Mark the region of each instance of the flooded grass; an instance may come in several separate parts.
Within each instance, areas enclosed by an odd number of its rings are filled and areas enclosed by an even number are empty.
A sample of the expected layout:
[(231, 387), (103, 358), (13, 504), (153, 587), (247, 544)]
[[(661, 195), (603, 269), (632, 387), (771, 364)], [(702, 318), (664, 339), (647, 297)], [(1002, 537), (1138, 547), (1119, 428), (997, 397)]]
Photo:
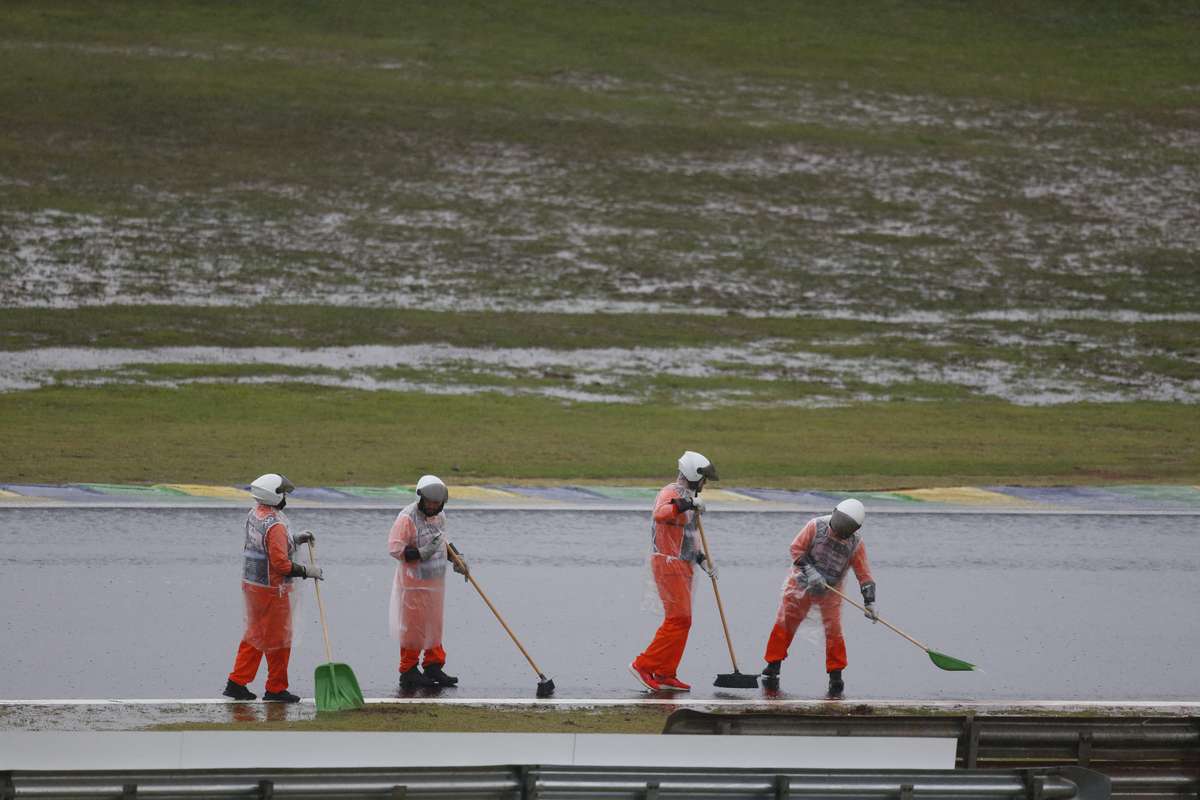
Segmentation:
[(404, 308), (718, 313), (728, 311), (817, 316), (829, 305), (861, 315), (886, 312), (1120, 308), (1152, 312), (1195, 311), (1197, 228), (1189, 223), (1200, 162), (1194, 102), (1196, 19), (1168, 5), (1029, 4), (1009, 15), (939, 3), (915, 12), (880, 3), (868, 14), (827, 3), (745, 9), (731, 3), (657, 11), (653, 38), (621, 3), (579, 11), (531, 0), (501, 18), (423, 8), (398, 15), (357, 3), (354, 10), (212, 15), (187, 4), (160, 13), (129, 6), (6, 7), (0, 61), (0, 107), (8, 108), (0, 165), (0, 302), (11, 307), (166, 303), (240, 305), (256, 301)]
[[(91, 445), (21, 429), (56, 409), (69, 417), (101, 398), (173, 397), (179, 414), (213, 398), (214, 384), (251, 384), (231, 394), (241, 413), (255, 414), (248, 392), (262, 383), (290, 398), (346, 394), (361, 409), (446, 403), (454, 415), (494, 403), (514, 409), (511, 424), (542, 428), (564, 402), (638, 426), (684, 407), (748, 430), (763, 424), (810, 424), (806, 413), (867, 403), (862, 418), (885, 430), (883, 409), (909, 408), (926, 441), (939, 438), (942, 418), (968, 419), (976, 402), (1061, 407), (1044, 417), (1108, 418), (1108, 403), (1129, 403), (1122, 425), (1163, 424), (1145, 444), (1187, 441), (1200, 391), (1200, 282), (1196, 187), (1200, 182), (1198, 17), (1177, 4), (1022, 0), (1002, 12), (940, 1), (914, 8), (879, 2), (852, 9), (833, 2), (658, 6), (652, 16), (623, 0), (584, 8), (524, 0), (500, 17), (475, 9), (353, 3), (302, 8), (277, 2), (213, 14), (205, 4), (7, 3), (0, 12), (0, 386), (0, 403), (23, 413), (0, 422), (0, 437), (69, 456), (13, 467), (40, 475), (162, 479), (120, 461), (88, 462)], [(1068, 482), (1108, 473), (1172, 479), (1177, 461), (1149, 467), (1139, 448), (1072, 458), (1008, 458), (932, 465), (932, 457), (813, 467), (817, 474), (881, 485), (971, 475)], [(474, 465), (472, 474), (579, 478), (554, 455)], [(749, 473), (783, 481), (779, 466), (748, 457)], [(351, 468), (348, 457), (320, 448), (334, 477)], [(206, 466), (199, 471), (228, 482), (232, 473)]]
[(139, 384), (177, 387), (196, 382), (300, 382), (344, 388), (460, 394), (482, 391), (543, 396), (583, 402), (686, 403), (705, 408), (733, 405), (847, 405), (864, 400), (993, 398), (1030, 406), (1085, 401), (1195, 401), (1200, 395), (1200, 321), (1172, 319), (1115, 323), (1073, 319), (1046, 322), (964, 319), (880, 321), (750, 318), (739, 316), (681, 317), (664, 326), (659, 315), (598, 315), (430, 312), (260, 305), (252, 315), (238, 309), (158, 306), (52, 310), (0, 309), (0, 391), (24, 390), (51, 385)]

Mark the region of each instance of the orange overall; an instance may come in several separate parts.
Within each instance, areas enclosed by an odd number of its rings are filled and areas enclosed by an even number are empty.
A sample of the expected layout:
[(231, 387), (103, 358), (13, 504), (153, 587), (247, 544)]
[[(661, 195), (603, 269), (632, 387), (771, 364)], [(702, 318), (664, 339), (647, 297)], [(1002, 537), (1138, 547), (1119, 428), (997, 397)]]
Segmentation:
[(679, 512), (671, 500), (691, 496), (682, 481), (663, 487), (656, 499), (653, 515), (651, 569), (663, 607), (664, 619), (647, 648), (634, 661), (635, 667), (661, 677), (674, 678), (686, 646), (692, 619), (692, 593), (694, 566), (697, 556), (695, 512), (691, 511)]
[[(244, 686), (254, 680), (264, 655), (267, 661), (268, 675), (265, 688), (267, 692), (280, 692), (287, 689), (292, 632), (291, 574), (293, 566), (290, 556), (294, 548), (288, 530), (287, 518), (281, 512), (259, 503), (250, 513), (252, 519), (247, 521), (248, 535), (253, 522), (270, 523), (263, 538), (265, 556), (256, 576), (250, 576), (248, 570), (242, 584), (246, 614), (246, 628), (237, 652), (233, 669), (227, 678), (235, 683)], [(260, 585), (253, 581), (266, 581), (269, 585)]]
[[(847, 666), (847, 658), (840, 617), (842, 598), (831, 592), (818, 595), (806, 591), (794, 571), (786, 580), (777, 617), (767, 644), (764, 659), (769, 662), (786, 659), (789, 647), (800, 624), (815, 604), (819, 610), (824, 628), (826, 663), (826, 671), (831, 672), (843, 669)], [(854, 571), (860, 586), (873, 582), (864, 544), (855, 533), (846, 545), (851, 551), (846, 565)], [(823, 521), (827, 524), (828, 518), (816, 518), (809, 521), (793, 541), (790, 550), (793, 561), (803, 558), (811, 553), (817, 535), (819, 523)], [(822, 569), (830, 584), (840, 589), (845, 572), (831, 576)], [(819, 569), (825, 565), (817, 563)]]

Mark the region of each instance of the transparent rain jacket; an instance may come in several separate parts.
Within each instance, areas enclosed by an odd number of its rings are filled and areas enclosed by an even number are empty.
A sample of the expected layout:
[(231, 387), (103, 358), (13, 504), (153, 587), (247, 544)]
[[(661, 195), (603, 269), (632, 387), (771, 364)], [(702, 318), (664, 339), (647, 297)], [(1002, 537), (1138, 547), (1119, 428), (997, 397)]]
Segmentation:
[[(448, 560), (445, 532), (446, 520), (443, 512), (428, 518), (418, 509), (418, 501), (414, 501), (399, 513), (390, 531), (388, 543), (390, 555), (398, 561), (392, 588), (389, 610), (389, 626), (391, 634), (406, 649), (426, 649), (440, 644), (442, 637), (446, 571)], [(433, 546), (432, 554), (427, 559), (405, 562), (403, 552), (410, 545), (424, 550)]]
[(287, 516), (278, 509), (259, 504), (248, 513), (245, 524), (242, 579), (245, 628), (243, 639), (262, 652), (292, 647), (294, 620), (298, 593), (293, 592), (292, 561), (296, 548)]
[(841, 598), (831, 592), (819, 595), (809, 593), (799, 567), (793, 563), (797, 560), (810, 564), (819, 570), (829, 584), (840, 590), (847, 571), (852, 569), (860, 586), (873, 581), (867, 556), (865, 543), (857, 533), (844, 540), (838, 538), (829, 527), (830, 514), (810, 520), (797, 535), (789, 548), (793, 564), (782, 586), (781, 601), (777, 619), (782, 619), (789, 606), (814, 603), (822, 606), (824, 613), (836, 613), (841, 604)]
[(647, 571), (648, 577), (642, 605), (645, 610), (662, 614), (667, 617), (690, 616), (694, 577), (694, 566), (701, 551), (695, 511), (677, 512), (671, 500), (696, 497), (681, 476), (677, 481), (664, 487), (656, 497), (651, 524), (651, 545)]

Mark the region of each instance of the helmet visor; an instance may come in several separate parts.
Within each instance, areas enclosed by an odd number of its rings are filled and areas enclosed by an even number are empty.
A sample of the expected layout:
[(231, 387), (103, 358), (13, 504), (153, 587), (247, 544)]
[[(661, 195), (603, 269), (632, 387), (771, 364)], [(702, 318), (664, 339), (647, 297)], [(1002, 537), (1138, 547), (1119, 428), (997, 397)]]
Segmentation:
[(431, 483), (417, 490), (417, 494), (431, 504), (437, 506), (445, 504), (448, 499), (448, 489), (444, 484), (438, 483)]
[(288, 494), (294, 492), (296, 488), (292, 482), (284, 476), (280, 475), (280, 485), (276, 491), (280, 494)]
[(849, 515), (836, 509), (831, 516), (829, 524), (831, 529), (839, 536), (843, 538), (848, 537), (857, 531), (862, 526)]
[(709, 480), (716, 481), (720, 480), (715, 466), (710, 463), (710, 464), (700, 467), (697, 470), (701, 477)]

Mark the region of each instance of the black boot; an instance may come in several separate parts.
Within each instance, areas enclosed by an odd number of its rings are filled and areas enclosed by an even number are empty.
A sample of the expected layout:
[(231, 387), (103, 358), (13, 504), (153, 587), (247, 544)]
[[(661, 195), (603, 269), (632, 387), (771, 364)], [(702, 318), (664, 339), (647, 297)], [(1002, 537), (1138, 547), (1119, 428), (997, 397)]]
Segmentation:
[(826, 698), (829, 699), (842, 699), (844, 691), (844, 683), (842, 679), (842, 670), (829, 671), (829, 681)]
[(415, 666), (400, 674), (399, 686), (401, 690), (408, 690), (430, 688), (435, 687), (437, 684), (423, 673)]
[(257, 696), (248, 690), (246, 686), (236, 683), (231, 680), (227, 680), (227, 684), (223, 692), (223, 695), (230, 698), (243, 701), (256, 700)]
[(459, 679), (444, 672), (442, 664), (434, 664), (430, 665), (426, 665), (424, 671), (424, 677), (434, 682), (437, 686), (444, 687), (452, 687), (457, 685)]
[(778, 678), (781, 670), (781, 660), (776, 660), (774, 661), (769, 661), (761, 674), (768, 678)]
[(269, 701), (287, 703), (299, 703), (300, 697), (285, 690), (277, 692), (264, 692), (263, 701)]

